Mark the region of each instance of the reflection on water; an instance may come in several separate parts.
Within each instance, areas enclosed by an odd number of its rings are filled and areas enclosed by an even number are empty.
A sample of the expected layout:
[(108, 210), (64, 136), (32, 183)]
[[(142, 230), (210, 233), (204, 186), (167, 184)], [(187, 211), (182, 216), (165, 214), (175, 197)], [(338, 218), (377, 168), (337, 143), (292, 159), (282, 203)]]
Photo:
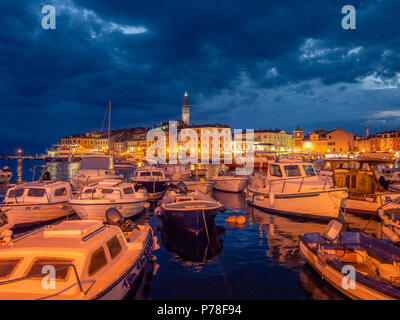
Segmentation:
[(341, 294), (341, 293), (320, 277), (320, 276), (309, 264), (305, 264), (302, 268), (299, 276), (301, 285), (304, 290), (308, 293), (310, 299), (317, 300), (342, 300), (347, 298)]
[(222, 241), (219, 234), (223, 232), (222, 228), (217, 226), (213, 222), (208, 229), (208, 236), (205, 231), (197, 235), (182, 230), (178, 230), (172, 226), (164, 223), (161, 228), (161, 244), (169, 251), (176, 254), (177, 261), (184, 261), (205, 263), (217, 255), (222, 251)]
[(212, 194), (213, 198), (221, 203), (225, 206), (226, 210), (233, 211), (241, 211), (246, 208), (246, 202), (242, 194), (240, 193), (234, 193), (218, 191), (214, 190)]
[(22, 183), (23, 179), (22, 181), (22, 169), (23, 161), (22, 159), (18, 159), (17, 162), (17, 183)]

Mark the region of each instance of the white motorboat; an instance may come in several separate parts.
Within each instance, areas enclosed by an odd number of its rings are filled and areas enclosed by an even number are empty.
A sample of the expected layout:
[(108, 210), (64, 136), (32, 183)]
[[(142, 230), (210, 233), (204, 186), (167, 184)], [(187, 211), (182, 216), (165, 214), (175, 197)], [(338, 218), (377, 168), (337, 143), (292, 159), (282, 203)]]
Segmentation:
[(201, 192), (205, 194), (211, 193), (212, 191), (213, 186), (213, 182), (208, 180), (201, 179), (199, 180), (185, 180), (183, 181), (187, 187), (188, 190), (191, 191), (197, 191)]
[(97, 182), (85, 186), (81, 192), (71, 197), (69, 204), (81, 219), (96, 220), (105, 220), (105, 214), (108, 208), (115, 208), (121, 213), (124, 218), (131, 218), (142, 214), (148, 206), (148, 198), (147, 191), (143, 188), (137, 188), (131, 183), (124, 182), (121, 180), (112, 180), (111, 179)]
[(15, 300), (117, 300), (122, 299), (135, 288), (145, 272), (149, 272), (153, 257), (152, 252), (158, 244), (150, 226), (139, 226), (129, 228), (120, 222), (120, 226), (104, 224), (99, 221), (87, 220), (69, 220), (56, 225), (47, 226), (13, 237), (3, 238), (0, 253), (0, 259), (2, 267), (0, 271), (0, 299)]
[(7, 183), (9, 183), (12, 177), (12, 172), (10, 171), (8, 166), (6, 166), (2, 168), (4, 169), (0, 169), (0, 184)]
[(152, 201), (157, 200), (162, 198), (167, 187), (169, 183), (169, 179), (165, 175), (165, 173), (163, 169), (153, 166), (148, 166), (144, 167), (141, 167), (136, 170), (134, 176), (132, 180), (135, 182), (138, 187), (144, 187), (147, 191), (150, 200)]
[(211, 180), (213, 183), (213, 188), (220, 191), (231, 192), (241, 192), (246, 188), (249, 178), (246, 176), (240, 176), (230, 175), (226, 173), (222, 172), (216, 177), (212, 177)]
[(189, 166), (185, 165), (180, 165), (176, 164), (178, 165), (167, 165), (164, 167), (165, 175), (172, 181), (186, 180), (187, 179), (191, 176), (191, 171)]
[(252, 205), (273, 213), (280, 213), (290, 215), (321, 219), (330, 219), (338, 216), (341, 203), (347, 196), (345, 189), (332, 187), (332, 183), (328, 183), (328, 176), (323, 182), (316, 174), (312, 163), (293, 161), (285, 161), (283, 162), (269, 162), (266, 176), (257, 176), (253, 177), (247, 189), (246, 197), (246, 201)]
[(59, 219), (70, 215), (74, 212), (68, 203), (71, 193), (71, 188), (69, 183), (59, 181), (55, 182), (48, 180), (42, 179), (37, 181), (20, 184), (12, 187), (8, 189), (4, 200), (1, 204), (1, 208), (7, 215), (16, 228), (40, 224)]
[(108, 155), (89, 155), (83, 157), (81, 166), (76, 175), (72, 177), (71, 182), (74, 188), (80, 190), (86, 185), (91, 183), (98, 182), (105, 179), (115, 179), (119, 178), (115, 173), (113, 161), (113, 157)]

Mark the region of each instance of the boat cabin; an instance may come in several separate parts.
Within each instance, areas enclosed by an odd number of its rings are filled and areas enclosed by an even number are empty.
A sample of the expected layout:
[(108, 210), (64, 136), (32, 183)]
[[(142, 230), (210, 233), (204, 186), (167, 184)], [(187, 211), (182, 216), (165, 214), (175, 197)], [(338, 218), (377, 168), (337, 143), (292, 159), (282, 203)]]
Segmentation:
[(65, 182), (52, 182), (48, 183), (44, 182), (31, 182), (27, 183), (24, 183), (8, 189), (7, 193), (3, 202), (3, 204), (20, 204), (37, 203), (50, 203), (67, 202), (71, 195), (71, 188), (69, 183)]
[(83, 157), (82, 162), (80, 169), (81, 170), (113, 170), (114, 168), (113, 162), (113, 158), (112, 156), (104, 155), (91, 155)]
[(267, 178), (272, 180), (277, 179), (290, 179), (310, 177), (316, 177), (316, 173), (314, 167), (312, 163), (293, 161), (287, 161), (281, 162), (269, 162), (268, 165)]
[[(105, 225), (99, 221), (87, 220), (75, 220), (71, 221), (65, 221), (57, 225), (43, 227), (20, 235), (2, 244), (0, 252), (0, 299), (37, 299), (41, 298), (66, 299), (77, 299), (89, 294), (95, 296), (99, 290), (96, 286), (102, 276), (109, 277), (111, 282), (114, 274), (122, 271), (117, 268), (118, 262), (127, 250), (126, 240), (120, 228), (116, 226)], [(55, 276), (55, 281), (49, 278), (51, 274)]]
[(143, 167), (136, 170), (134, 176), (134, 181), (139, 180), (137, 181), (144, 180), (168, 180), (163, 169), (154, 167)]
[(335, 186), (341, 188), (346, 188), (350, 194), (355, 194), (370, 195), (388, 189), (384, 177), (378, 177), (376, 169), (383, 164), (391, 164), (391, 160), (377, 159), (355, 159), (351, 160), (347, 159), (332, 159), (330, 160), (325, 160), (322, 166), (321, 172), (331, 172)]

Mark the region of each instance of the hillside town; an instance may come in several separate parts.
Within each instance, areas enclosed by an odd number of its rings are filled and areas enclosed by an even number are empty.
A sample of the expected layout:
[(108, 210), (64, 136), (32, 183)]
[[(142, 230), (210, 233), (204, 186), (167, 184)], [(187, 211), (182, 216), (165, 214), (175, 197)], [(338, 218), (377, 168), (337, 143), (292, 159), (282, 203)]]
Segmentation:
[[(357, 136), (345, 130), (340, 126), (331, 130), (317, 129), (311, 132), (306, 132), (298, 125), (291, 133), (277, 128), (271, 129), (254, 129), (254, 141), (251, 147), (255, 152), (266, 152), (275, 154), (300, 153), (324, 157), (345, 157), (356, 154), (374, 152), (392, 153), (394, 156), (398, 156), (400, 151), (400, 130), (395, 130), (370, 134), (367, 122), (365, 136)], [(233, 136), (233, 128), (225, 124), (190, 124), (190, 109), (187, 92), (185, 93), (182, 108), (182, 118), (172, 122), (165, 121), (151, 128), (139, 127), (127, 129), (110, 130), (110, 132), (101, 132), (91, 131), (84, 133), (77, 133), (70, 136), (61, 138), (57, 144), (47, 150), (47, 157), (56, 158), (64, 154), (77, 155), (92, 153), (115, 153), (122, 157), (145, 159), (147, 150), (155, 141), (145, 139), (150, 129), (158, 129), (165, 132), (167, 139), (167, 155), (170, 151), (169, 140), (168, 136), (171, 122), (176, 125), (177, 135), (183, 129), (192, 129), (200, 135), (201, 130), (215, 130), (219, 132), (226, 130)], [(220, 146), (221, 155), (227, 148), (234, 149), (233, 140), (225, 141), (221, 137)], [(199, 140), (198, 145), (198, 154), (205, 147)], [(182, 148), (182, 142), (178, 142), (178, 148)]]

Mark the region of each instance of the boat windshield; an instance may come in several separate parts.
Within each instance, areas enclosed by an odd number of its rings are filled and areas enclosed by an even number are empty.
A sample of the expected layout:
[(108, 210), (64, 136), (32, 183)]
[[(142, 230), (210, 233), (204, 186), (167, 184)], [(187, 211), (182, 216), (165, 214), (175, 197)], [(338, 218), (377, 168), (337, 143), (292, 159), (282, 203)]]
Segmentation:
[(42, 271), (45, 266), (51, 266), (59, 270), (56, 270), (56, 279), (59, 280), (67, 280), (69, 273), (70, 267), (63, 268), (61, 267), (70, 264), (72, 264), (72, 260), (67, 259), (53, 258), (37, 258), (31, 266), (29, 270), (27, 272), (26, 276), (43, 273), (43, 275), (38, 275), (37, 277), (33, 277), (33, 279), (37, 278), (38, 280), (47, 274)]
[(297, 177), (302, 176), (300, 169), (301, 168), (297, 165), (285, 165), (284, 167), (285, 173), (287, 177)]
[(110, 163), (110, 159), (107, 157), (92, 157), (88, 158), (83, 158), (81, 168), (85, 170), (92, 169), (109, 170), (111, 167)]
[(8, 195), (9, 198), (20, 197), (23, 195), (24, 191), (24, 189), (22, 188), (18, 189), (14, 189), (10, 190), (9, 194)]
[(279, 165), (275, 165), (273, 164), (269, 166), (270, 168), (270, 174), (271, 176), (282, 177), (282, 173)]
[(303, 168), (305, 172), (306, 176), (315, 176), (316, 174), (312, 165), (303, 165)]
[(157, 177), (158, 177), (162, 176), (162, 172), (152, 172), (152, 176)]

